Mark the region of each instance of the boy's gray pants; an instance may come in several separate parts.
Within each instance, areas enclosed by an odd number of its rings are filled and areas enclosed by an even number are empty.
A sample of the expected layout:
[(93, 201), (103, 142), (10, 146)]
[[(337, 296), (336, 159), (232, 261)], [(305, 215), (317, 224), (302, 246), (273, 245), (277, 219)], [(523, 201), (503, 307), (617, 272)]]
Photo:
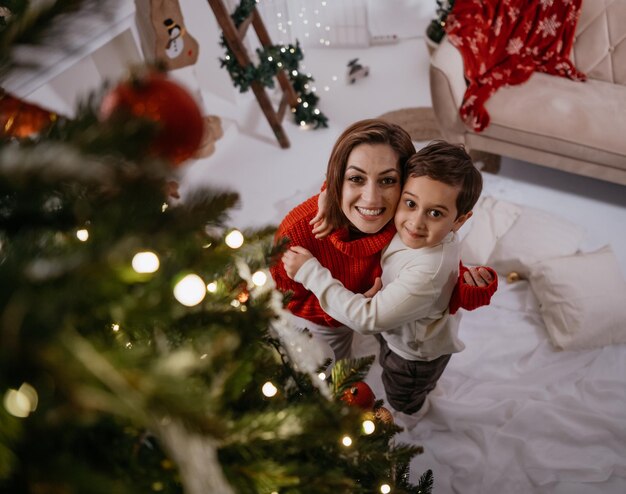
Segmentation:
[(419, 360), (415, 361), (404, 359), (390, 350), (384, 338), (380, 334), (375, 336), (380, 344), (379, 362), (383, 370), (382, 375), (382, 380), (386, 393), (388, 403), (396, 410), (408, 414), (412, 414), (418, 411), (422, 406), (428, 393), (434, 389), (450, 359), (450, 354), (444, 355), (432, 361)]

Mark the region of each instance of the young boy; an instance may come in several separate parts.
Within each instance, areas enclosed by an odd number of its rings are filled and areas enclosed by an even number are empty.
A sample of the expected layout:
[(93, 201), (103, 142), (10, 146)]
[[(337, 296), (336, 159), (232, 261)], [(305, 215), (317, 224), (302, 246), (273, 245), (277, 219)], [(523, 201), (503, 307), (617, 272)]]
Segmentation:
[[(362, 334), (376, 334), (381, 346), (379, 361), (383, 369), (382, 379), (389, 404), (398, 411), (413, 415), (423, 406), (426, 396), (435, 386), (453, 353), (461, 351), (464, 346), (457, 336), (460, 315), (450, 313), (448, 306), (457, 280), (460, 261), (460, 246), (456, 232), (472, 214), (472, 210), (482, 190), (482, 177), (463, 147), (442, 141), (434, 141), (411, 157), (407, 162), (406, 179), (394, 220), (397, 233), (381, 256), (383, 289), (370, 298), (348, 291), (304, 247), (292, 246), (282, 257), (287, 274), (315, 294), (325, 312), (342, 323)], [(479, 296), (490, 298), (491, 293), (481, 291)]]

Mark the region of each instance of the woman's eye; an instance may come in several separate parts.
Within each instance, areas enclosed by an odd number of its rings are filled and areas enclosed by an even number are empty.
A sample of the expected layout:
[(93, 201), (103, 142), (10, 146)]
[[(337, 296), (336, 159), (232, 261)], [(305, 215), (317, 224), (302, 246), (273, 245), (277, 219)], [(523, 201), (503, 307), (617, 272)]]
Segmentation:
[(381, 182), (384, 185), (392, 185), (397, 183), (397, 180), (393, 177), (386, 177), (382, 179)]
[(361, 183), (363, 180), (363, 178), (359, 176), (350, 176), (349, 178), (348, 176), (348, 181), (355, 183)]

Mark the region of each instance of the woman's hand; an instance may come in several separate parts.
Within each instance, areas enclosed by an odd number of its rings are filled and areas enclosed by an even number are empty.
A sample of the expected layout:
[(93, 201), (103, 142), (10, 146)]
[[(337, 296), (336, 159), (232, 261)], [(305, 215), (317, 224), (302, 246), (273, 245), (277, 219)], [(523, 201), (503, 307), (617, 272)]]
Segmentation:
[(477, 267), (469, 267), (468, 270), (464, 274), (464, 280), (468, 285), (482, 287), (489, 285), (493, 280), (493, 278), (491, 274), (488, 270), (481, 266)]
[(283, 254), (282, 261), (286, 272), (289, 278), (293, 280), (297, 272), (306, 261), (314, 257), (308, 250), (300, 246), (292, 246)]
[(328, 221), (326, 217), (326, 189), (318, 195), (318, 211), (314, 218), (308, 223), (313, 226), (312, 232), (317, 240), (325, 237), (331, 233), (333, 229), (333, 227)]

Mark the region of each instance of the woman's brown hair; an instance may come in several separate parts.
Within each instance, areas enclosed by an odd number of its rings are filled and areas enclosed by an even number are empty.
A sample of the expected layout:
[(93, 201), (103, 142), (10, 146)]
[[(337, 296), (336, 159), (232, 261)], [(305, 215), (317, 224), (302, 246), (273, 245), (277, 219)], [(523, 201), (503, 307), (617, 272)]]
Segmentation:
[(348, 222), (341, 209), (342, 191), (346, 168), (349, 155), (356, 146), (363, 144), (388, 144), (397, 154), (399, 171), (403, 182), (405, 175), (405, 164), (409, 157), (415, 153), (415, 148), (408, 133), (398, 125), (380, 119), (367, 119), (356, 122), (343, 131), (337, 140), (332, 150), (328, 163), (326, 176), (328, 213), (327, 217), (329, 222), (336, 227), (346, 226)]

